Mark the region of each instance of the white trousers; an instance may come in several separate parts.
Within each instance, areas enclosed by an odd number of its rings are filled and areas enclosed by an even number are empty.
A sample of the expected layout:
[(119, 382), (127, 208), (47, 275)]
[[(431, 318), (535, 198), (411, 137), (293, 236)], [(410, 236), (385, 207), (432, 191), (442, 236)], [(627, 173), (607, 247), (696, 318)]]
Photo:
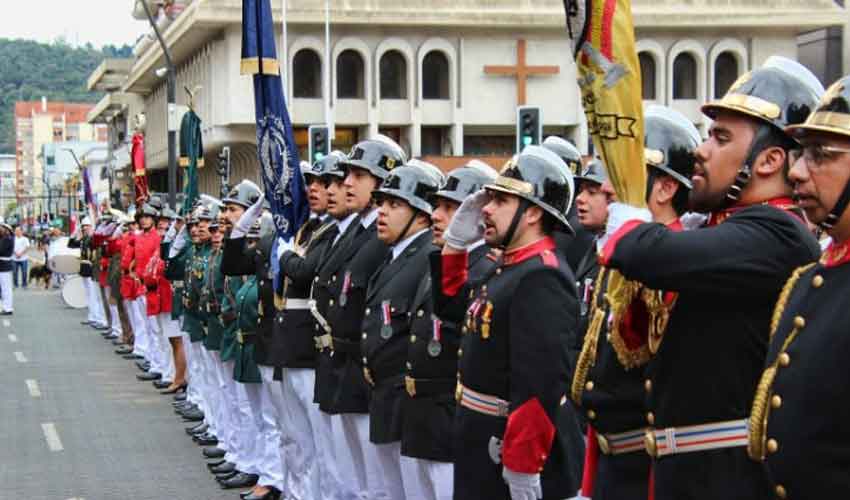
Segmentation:
[(392, 495), (393, 491), (388, 482), (389, 480), (379, 462), (380, 458), (375, 447), (369, 440), (369, 416), (365, 414), (340, 414), (331, 417), (332, 446), (334, 447), (338, 476), (344, 488), (343, 498), (348, 498), (350, 494), (349, 489), (355, 489), (356, 497), (372, 500), (392, 500), (403, 497)]
[(0, 301), (2, 301), (2, 308), (4, 312), (13, 312), (13, 274), (11, 270), (4, 272), (0, 272)]
[(246, 390), (259, 433), (256, 437), (259, 441), (255, 450), (259, 459), (259, 475), (258, 484), (277, 488), (282, 492), (285, 473), (281, 450), (281, 436), (279, 411), (285, 412), (279, 383), (273, 380), (274, 368), (269, 366), (259, 366), (260, 373), (263, 381), (261, 384), (246, 384)]
[(152, 346), (147, 329), (146, 302), (143, 295), (134, 300), (125, 299), (123, 302), (125, 305), (129, 320), (132, 326), (134, 334), (134, 351), (141, 351), (141, 354), (147, 358), (151, 355)]
[[(110, 322), (111, 332), (110, 332), (112, 336), (119, 337), (123, 335), (123, 329), (122, 327), (117, 304), (107, 303), (110, 311)], [(109, 297), (111, 292), (109, 287), (106, 287), (105, 290), (107, 297)], [(137, 352), (134, 344), (134, 354), (143, 355), (141, 352)]]
[[(209, 351), (213, 360), (212, 367), (212, 376), (211, 385), (216, 393), (218, 398), (215, 415), (214, 418), (217, 424), (215, 434), (219, 441), (218, 447), (224, 450), (228, 453), (235, 448), (232, 429), (234, 428), (232, 418), (235, 408), (235, 395), (229, 394), (224, 378), (224, 365), (221, 359), (219, 351)], [(235, 464), (234, 461), (225, 456), (225, 460)]]
[(241, 453), (243, 461), (238, 468), (242, 472), (259, 475), (262, 455), (261, 448), (264, 443), (257, 425), (257, 419), (254, 415), (254, 406), (248, 394), (249, 389), (258, 395), (260, 384), (245, 384), (236, 382), (240, 426), (238, 438), (241, 444)]
[(453, 464), (409, 457), (401, 455), (400, 460), (400, 466), (402, 474), (405, 500), (452, 500), (453, 494)]
[(218, 390), (217, 377), (215, 364), (215, 360), (211, 353), (203, 344), (203, 342), (199, 342), (198, 347), (203, 368), (201, 384), (202, 397), (206, 404), (204, 409), (205, 415), (205, 423), (209, 425), (210, 432), (216, 436), (220, 427), (220, 422), (218, 418), (220, 403), (220, 394)]
[(313, 401), (315, 378), (315, 371), (311, 369), (286, 368), (283, 373), (282, 388), (289, 412), (288, 425), (288, 433), (292, 439), (283, 446), (286, 457), (287, 475), (285, 483), (287, 495), (295, 500), (332, 500), (339, 487), (331, 483), (334, 479), (327, 471), (327, 460), (333, 456), (330, 450), (325, 450), (320, 446), (321, 440), (317, 434), (321, 429), (321, 412)]
[(84, 287), (87, 295), (87, 307), (88, 311), (87, 320), (91, 323), (98, 326), (103, 326), (107, 324), (102, 302), (99, 284), (90, 277), (84, 277), (83, 280)]
[(146, 316), (146, 323), (147, 335), (149, 342), (149, 359), (151, 363), (151, 370), (158, 373), (162, 374), (164, 381), (173, 381), (174, 367), (170, 346), (162, 330), (162, 326), (156, 316)]
[(400, 459), (400, 442), (379, 445), (370, 442), (369, 444), (374, 450), (377, 460), (376, 464), (380, 471), (384, 484), (382, 485), (384, 489), (382, 493), (386, 493), (387, 497), (377, 497), (375, 498), (400, 499), (406, 498), (404, 489)]
[(187, 361), (186, 377), (189, 384), (187, 391), (187, 400), (196, 405), (202, 408), (202, 396), (200, 388), (202, 384), (201, 377), (201, 367), (198, 366), (200, 362), (197, 347), (198, 343), (192, 343), (188, 334), (184, 332), (183, 340)]

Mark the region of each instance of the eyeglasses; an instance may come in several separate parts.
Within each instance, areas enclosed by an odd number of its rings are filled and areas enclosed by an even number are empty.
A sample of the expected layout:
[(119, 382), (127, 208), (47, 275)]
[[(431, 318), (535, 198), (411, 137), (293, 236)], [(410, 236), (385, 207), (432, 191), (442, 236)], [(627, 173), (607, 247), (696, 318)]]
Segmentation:
[(807, 167), (814, 168), (819, 167), (825, 163), (834, 159), (839, 155), (844, 154), (850, 154), (850, 149), (824, 145), (820, 144), (807, 145), (801, 148), (789, 151), (789, 157), (792, 167), (802, 157), (805, 161)]

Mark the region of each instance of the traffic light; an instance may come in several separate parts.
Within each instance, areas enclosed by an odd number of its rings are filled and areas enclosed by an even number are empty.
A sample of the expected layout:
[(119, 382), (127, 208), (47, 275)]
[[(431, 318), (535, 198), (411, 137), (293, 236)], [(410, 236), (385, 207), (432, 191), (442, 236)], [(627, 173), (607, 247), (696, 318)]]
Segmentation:
[(225, 178), (229, 178), (230, 168), (230, 146), (224, 146), (218, 154), (217, 157), (217, 171), (218, 175)]
[(322, 159), (330, 153), (330, 146), (329, 128), (324, 125), (311, 125), (308, 130), (309, 140), (309, 146), (308, 153), (311, 165), (312, 164)]
[(517, 109), (517, 116), (516, 135), (517, 139), (516, 148), (516, 154), (520, 153), (527, 145), (540, 145), (542, 141), (542, 128), (541, 111), (539, 107), (531, 106), (519, 106)]

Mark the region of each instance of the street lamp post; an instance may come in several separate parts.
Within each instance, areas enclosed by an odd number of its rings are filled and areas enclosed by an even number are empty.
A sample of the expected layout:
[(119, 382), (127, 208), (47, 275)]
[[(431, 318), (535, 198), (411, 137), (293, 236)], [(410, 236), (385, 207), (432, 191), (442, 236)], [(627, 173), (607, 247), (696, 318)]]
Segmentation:
[(153, 29), (163, 51), (166, 64), (166, 83), (168, 114), (167, 122), (168, 124), (168, 205), (176, 211), (177, 160), (176, 141), (176, 132), (171, 125), (171, 119), (174, 113), (176, 105), (176, 73), (169, 49), (163, 38), (147, 4), (146, 0), (135, 0), (141, 3), (150, 24)]

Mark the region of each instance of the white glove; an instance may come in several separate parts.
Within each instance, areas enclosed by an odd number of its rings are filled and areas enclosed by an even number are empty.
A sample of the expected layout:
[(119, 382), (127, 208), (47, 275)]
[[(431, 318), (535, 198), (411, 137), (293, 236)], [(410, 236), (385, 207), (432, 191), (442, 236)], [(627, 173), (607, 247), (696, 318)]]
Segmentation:
[(293, 242), (292, 244), (294, 238), (290, 238), (289, 241), (279, 237), (278, 240), (277, 252), (276, 259), (279, 261), (284, 252), (288, 251), (293, 250)]
[(119, 225), (112, 233), (112, 237), (117, 239), (118, 238), (122, 236), (124, 231), (124, 227), (123, 225)]
[(696, 229), (702, 226), (708, 220), (708, 216), (704, 214), (696, 212), (687, 212), (680, 217), (680, 221), (685, 230), (691, 230)]
[(511, 500), (535, 500), (543, 498), (540, 474), (533, 474), (521, 473), (512, 471), (504, 466), (502, 475), (509, 488)]
[(451, 247), (460, 250), (468, 248), (483, 237), (484, 229), (482, 209), (489, 200), (489, 196), (487, 192), (482, 189), (465, 199), (453, 216), (446, 231), (445, 236), (446, 243)]
[(262, 192), (256, 202), (244, 212), (231, 231), (230, 238), (233, 239), (244, 237), (247, 233), (255, 221), (259, 219), (262, 214), (264, 199)]
[(177, 220), (173, 220), (170, 224), (168, 229), (163, 237), (163, 241), (166, 243), (172, 242), (177, 235), (176, 224)]
[(170, 259), (175, 258), (186, 245), (188, 242), (186, 231), (186, 225), (184, 225), (176, 236), (174, 240), (169, 248), (169, 253), (168, 258)]
[(634, 220), (639, 220), (645, 222), (651, 222), (652, 216), (648, 209), (635, 207), (624, 203), (615, 202), (608, 205), (608, 214), (605, 234), (597, 240), (597, 250), (601, 251), (611, 236), (617, 232), (625, 223)]

